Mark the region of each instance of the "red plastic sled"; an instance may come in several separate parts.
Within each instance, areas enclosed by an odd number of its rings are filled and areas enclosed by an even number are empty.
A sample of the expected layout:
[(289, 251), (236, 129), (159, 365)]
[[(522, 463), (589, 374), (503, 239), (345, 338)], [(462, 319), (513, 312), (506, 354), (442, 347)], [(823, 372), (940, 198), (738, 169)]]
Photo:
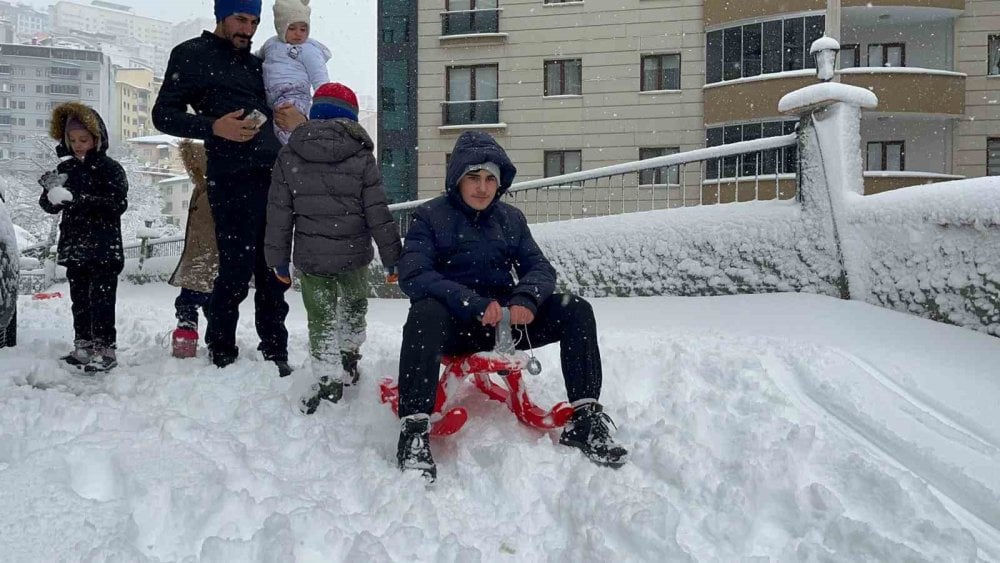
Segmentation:
[(62, 293), (57, 291), (58, 292), (44, 293), (37, 293), (32, 296), (32, 300), (44, 300), (56, 298), (61, 298), (63, 297)]
[[(439, 380), (435, 405), (431, 418), (431, 434), (437, 436), (451, 435), (463, 427), (469, 417), (465, 408), (459, 407), (446, 410), (449, 387), (469, 375), (473, 376), (473, 384), (491, 399), (505, 403), (520, 421), (529, 426), (546, 429), (564, 426), (572, 414), (574, 408), (563, 400), (546, 412), (531, 401), (521, 383), (522, 371), (527, 363), (527, 357), (519, 352), (511, 357), (490, 352), (482, 352), (469, 355), (441, 358), (445, 369)], [(381, 402), (390, 404), (394, 413), (398, 414), (399, 395), (397, 382), (389, 377), (381, 381)], [(503, 384), (490, 376), (495, 373), (503, 379)]]

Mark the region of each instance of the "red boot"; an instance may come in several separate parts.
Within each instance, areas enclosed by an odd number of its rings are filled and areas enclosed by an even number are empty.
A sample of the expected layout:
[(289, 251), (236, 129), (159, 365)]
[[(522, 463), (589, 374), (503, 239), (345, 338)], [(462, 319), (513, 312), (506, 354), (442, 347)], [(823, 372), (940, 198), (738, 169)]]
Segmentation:
[(172, 334), (172, 356), (176, 358), (192, 358), (196, 356), (199, 336), (197, 331), (193, 329), (177, 327)]

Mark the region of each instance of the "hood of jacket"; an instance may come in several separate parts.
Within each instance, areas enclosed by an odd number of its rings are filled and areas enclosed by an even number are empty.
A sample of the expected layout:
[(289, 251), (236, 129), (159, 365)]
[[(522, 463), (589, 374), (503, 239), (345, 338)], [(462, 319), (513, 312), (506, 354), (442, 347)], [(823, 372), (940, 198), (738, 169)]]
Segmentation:
[(489, 134), (479, 131), (466, 131), (457, 140), (450, 158), (447, 169), (445, 190), (449, 199), (460, 208), (468, 212), (477, 213), (462, 200), (458, 187), (460, 180), (468, 166), (488, 162), (492, 162), (498, 165), (500, 169), (499, 185), (496, 196), (486, 211), (490, 210), (512, 184), (517, 170), (502, 147)]
[(59, 142), (56, 148), (58, 157), (72, 156), (73, 154), (69, 144), (66, 131), (68, 119), (72, 117), (81, 122), (96, 140), (94, 151), (100, 154), (106, 153), (109, 147), (109, 136), (105, 123), (98, 113), (88, 106), (78, 102), (67, 102), (54, 108), (52, 114), (49, 133), (51, 138)]
[(303, 159), (309, 162), (338, 163), (347, 159), (364, 149), (373, 150), (374, 144), (365, 129), (358, 122), (345, 118), (326, 120), (314, 120), (306, 122), (295, 129), (288, 143), (288, 147)]
[(186, 171), (189, 177), (196, 186), (207, 187), (207, 157), (205, 148), (203, 142), (190, 139), (184, 139), (179, 144), (180, 155)]

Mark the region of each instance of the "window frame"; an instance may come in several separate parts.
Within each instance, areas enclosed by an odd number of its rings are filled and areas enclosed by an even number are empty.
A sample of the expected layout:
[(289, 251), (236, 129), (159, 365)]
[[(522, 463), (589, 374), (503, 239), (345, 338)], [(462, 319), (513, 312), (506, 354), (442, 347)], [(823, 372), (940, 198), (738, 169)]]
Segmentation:
[(986, 157), (986, 176), (1000, 176), (1000, 137), (987, 137), (987, 141), (986, 148), (987, 152)]
[(987, 40), (987, 76), (1000, 76), (1000, 34), (989, 34)]
[[(658, 186), (680, 186), (680, 165), (674, 165), (642, 170), (638, 174), (638, 185), (651, 187)], [(678, 154), (681, 149), (677, 146), (670, 147), (638, 147), (640, 161), (652, 158), (674, 154)], [(649, 150), (658, 153), (656, 154), (650, 154)], [(643, 181), (650, 178), (653, 181)], [(646, 156), (643, 155), (646, 150)]]
[[(559, 150), (547, 150), (543, 151), (543, 177), (547, 178), (559, 176), (583, 170), (582, 150), (578, 149), (561, 149)], [(571, 172), (566, 172), (566, 154), (577, 154), (579, 158), (579, 169)], [(549, 160), (550, 156), (558, 156), (559, 160), (559, 172), (555, 174), (550, 174), (549, 165)], [(579, 187), (576, 184), (571, 187)]]
[[(901, 172), (906, 170), (905, 161), (905, 141), (901, 140), (894, 140), (890, 141), (870, 141), (866, 143), (865, 160), (866, 158), (866, 171), (879, 172)], [(899, 163), (899, 168), (891, 170), (887, 169), (888, 153), (887, 147), (892, 146), (899, 146), (900, 150)], [(871, 168), (871, 148), (878, 145), (880, 152), (880, 160), (879, 164), (880, 168)]]
[(888, 58), (888, 49), (895, 47), (900, 47), (900, 63), (897, 68), (901, 68), (906, 67), (906, 46), (905, 42), (891, 42), (889, 43), (871, 43), (867, 45), (866, 54), (866, 62), (870, 68), (874, 66), (871, 63), (871, 49), (874, 47), (881, 47), (881, 58), (883, 62), (878, 68), (895, 68), (884, 63)]
[[(855, 68), (860, 67), (860, 43), (853, 43), (851, 44), (842, 44), (839, 54), (840, 62), (840, 68)], [(845, 51), (853, 51), (853, 65), (848, 67), (843, 66), (844, 56)]]
[[(543, 63), (543, 97), (560, 96), (582, 96), (582, 58), (571, 58), (567, 59), (557, 59), (545, 60)], [(567, 81), (566, 79), (568, 63), (573, 63), (577, 63), (576, 68), (579, 74), (576, 84), (580, 87), (578, 92), (567, 92)], [(556, 94), (549, 91), (549, 84), (550, 72), (557, 68), (559, 75), (559, 90)]]
[[(500, 118), (499, 77), (499, 63), (484, 63), (471, 65), (454, 65), (445, 67), (445, 100), (442, 105), (442, 125), (447, 126), (454, 126), (483, 125), (499, 122)], [(452, 83), (451, 78), (452, 72), (460, 69), (470, 69), (469, 80), (469, 99), (454, 99), (451, 87)], [(478, 81), (476, 74), (483, 69), (492, 69), (496, 93), (494, 98), (478, 98), (477, 85)], [(449, 109), (459, 102), (467, 102), (472, 105), (469, 121), (450, 122), (448, 118), (451, 114)], [(495, 102), (496, 119), (492, 121), (477, 121), (476, 114), (487, 109), (480, 110), (475, 102)]]
[[(674, 52), (666, 53), (652, 53), (641, 55), (640, 60), (640, 92), (667, 91), (681, 91), (682, 66), (683, 62), (680, 53)], [(677, 79), (676, 87), (671, 87), (666, 83), (665, 62), (667, 57), (675, 57), (677, 62)], [(646, 80), (647, 72), (647, 63), (656, 60), (657, 71), (654, 88), (647, 88)]]

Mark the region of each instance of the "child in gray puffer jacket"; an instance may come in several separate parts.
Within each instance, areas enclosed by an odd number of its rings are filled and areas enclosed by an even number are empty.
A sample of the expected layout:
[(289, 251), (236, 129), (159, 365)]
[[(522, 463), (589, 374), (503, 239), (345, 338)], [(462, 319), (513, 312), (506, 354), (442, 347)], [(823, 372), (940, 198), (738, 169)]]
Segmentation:
[(267, 264), (282, 283), (291, 284), (289, 264), (293, 262), (300, 275), (303, 300), (307, 313), (312, 364), (317, 380), (302, 401), (301, 410), (306, 414), (313, 414), (322, 400), (337, 402), (342, 398), (344, 386), (358, 383), (360, 348), (365, 339), (368, 289), (366, 275), (374, 254), (371, 241), (375, 240), (389, 283), (396, 282), (395, 267), (402, 250), (398, 228), (391, 215), (369, 135), (357, 121), (358, 102), (353, 91), (340, 83), (327, 83), (317, 89), (308, 122), (295, 129), (288, 143), (280, 152), (274, 167), (268, 202), (265, 253)]

